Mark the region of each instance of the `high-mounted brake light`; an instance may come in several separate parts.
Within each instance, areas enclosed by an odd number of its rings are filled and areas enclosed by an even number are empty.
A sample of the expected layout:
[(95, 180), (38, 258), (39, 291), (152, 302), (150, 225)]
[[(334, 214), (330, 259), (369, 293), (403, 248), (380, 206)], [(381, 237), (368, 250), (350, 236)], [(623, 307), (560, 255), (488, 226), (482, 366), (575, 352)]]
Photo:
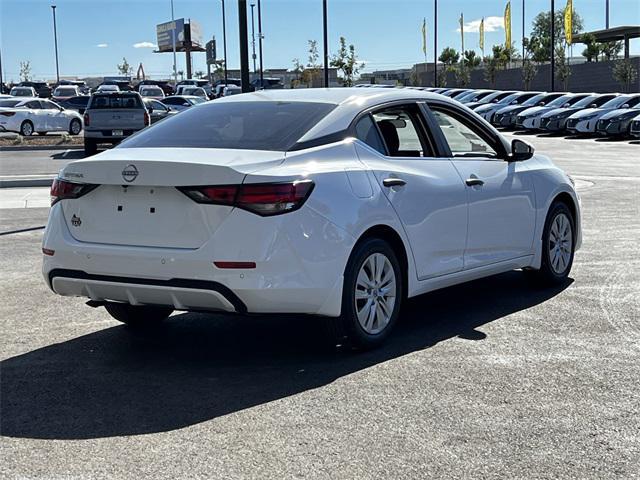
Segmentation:
[(72, 199), (79, 198), (97, 187), (99, 185), (91, 184), (83, 184), (71, 182), (57, 178), (52, 183), (50, 194), (51, 196), (51, 205), (53, 205), (57, 202), (64, 199)]
[(262, 216), (270, 216), (293, 211), (299, 209), (310, 195), (314, 187), (313, 180), (302, 180), (292, 182), (278, 183), (211, 186), (179, 187), (178, 189), (197, 203), (234, 206)]

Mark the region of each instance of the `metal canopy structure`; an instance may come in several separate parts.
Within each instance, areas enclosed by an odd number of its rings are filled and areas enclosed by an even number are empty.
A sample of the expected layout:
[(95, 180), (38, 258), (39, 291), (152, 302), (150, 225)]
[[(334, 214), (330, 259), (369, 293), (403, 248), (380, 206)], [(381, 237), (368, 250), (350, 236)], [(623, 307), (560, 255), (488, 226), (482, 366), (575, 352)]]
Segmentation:
[(624, 41), (624, 58), (629, 59), (629, 40), (635, 38), (640, 38), (640, 26), (621, 26), (579, 34), (573, 37), (575, 43), (585, 43), (583, 38), (587, 35), (594, 35), (596, 42), (601, 43), (613, 41)]

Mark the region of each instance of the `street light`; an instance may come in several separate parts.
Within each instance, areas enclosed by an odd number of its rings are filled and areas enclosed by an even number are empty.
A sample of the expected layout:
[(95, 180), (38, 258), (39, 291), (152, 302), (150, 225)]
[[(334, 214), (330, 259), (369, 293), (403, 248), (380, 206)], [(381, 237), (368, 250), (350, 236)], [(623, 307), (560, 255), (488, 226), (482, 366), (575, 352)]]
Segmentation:
[(263, 38), (261, 18), (261, 0), (258, 0), (258, 27), (259, 49), (259, 54), (260, 76), (260, 81), (261, 87), (264, 83), (263, 80), (264, 80), (263, 75), (263, 53), (262, 46)]
[(252, 53), (253, 67), (254, 75), (257, 71), (256, 65), (255, 34), (255, 30), (254, 11), (255, 3), (251, 3), (250, 5), (251, 9), (251, 13), (252, 33)]
[(175, 30), (175, 26), (174, 9), (173, 0), (171, 0), (171, 7), (172, 29), (172, 37), (173, 59), (173, 67), (174, 81), (174, 85), (177, 89), (177, 78), (176, 55), (176, 45)]
[(223, 37), (224, 63), (224, 74), (225, 86), (228, 85), (228, 80), (227, 53), (226, 30), (225, 4), (225, 0), (221, 0), (222, 10), (222, 15)]
[(437, 0), (434, 0), (434, 87), (438, 87), (438, 74), (437, 69), (438, 71), (437, 64), (438, 59), (437, 44), (437, 33), (438, 13), (438, 9)]
[(323, 0), (323, 43), (324, 71), (324, 86), (325, 88), (329, 87), (328, 60), (328, 40), (327, 17), (327, 0)]
[(56, 79), (58, 85), (60, 81), (59, 75), (59, 71), (58, 50), (57, 36), (56, 13), (56, 5), (51, 5), (53, 16), (54, 39), (55, 50), (56, 70)]

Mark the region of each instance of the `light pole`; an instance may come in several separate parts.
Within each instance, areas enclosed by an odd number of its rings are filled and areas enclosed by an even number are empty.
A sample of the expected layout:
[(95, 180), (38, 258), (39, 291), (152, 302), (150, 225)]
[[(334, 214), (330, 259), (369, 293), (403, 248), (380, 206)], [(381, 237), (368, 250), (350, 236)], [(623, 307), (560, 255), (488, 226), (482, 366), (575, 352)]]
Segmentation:
[(324, 68), (323, 66), (324, 74), (324, 87), (327, 88), (329, 87), (329, 81), (328, 62), (329, 64), (328, 55), (328, 44), (327, 11), (327, 0), (323, 0), (323, 52)]
[(56, 5), (51, 5), (53, 16), (54, 40), (55, 49), (56, 71), (56, 79), (58, 85), (60, 80), (59, 76), (59, 72), (58, 49), (57, 36), (56, 13)]
[(222, 15), (223, 37), (224, 63), (224, 74), (225, 86), (229, 85), (228, 84), (228, 71), (227, 52), (226, 31), (226, 27), (225, 4), (225, 0), (221, 0), (222, 8)]
[(251, 91), (251, 88), (249, 74), (248, 43), (247, 26), (247, 0), (238, 0), (238, 10), (239, 32), (240, 62), (241, 83), (242, 93), (246, 93)]
[(257, 71), (256, 63), (255, 36), (255, 28), (254, 11), (255, 3), (251, 3), (250, 5), (251, 9), (251, 13), (252, 33), (252, 53), (253, 67), (254, 75)]
[(438, 0), (434, 0), (434, 87), (438, 87), (438, 80), (437, 63), (438, 59), (437, 50), (437, 31), (438, 9), (438, 3), (437, 5)]
[(610, 24), (609, 21), (610, 17), (609, 16), (609, 0), (606, 0), (606, 29), (609, 29)]
[(260, 76), (260, 81), (261, 87), (263, 84), (263, 51), (262, 46), (263, 38), (261, 18), (261, 0), (258, 0), (258, 28), (259, 50), (259, 54)]
[(524, 43), (525, 35), (525, 0), (522, 0), (522, 57), (524, 61), (525, 55), (525, 41)]
[(551, 79), (551, 92), (555, 91), (555, 15), (554, 0), (551, 0), (551, 43), (550, 47), (551, 51), (550, 63)]
[(1, 51), (0, 53), (0, 94), (4, 93), (4, 83), (3, 79), (4, 79), (2, 70)]
[(173, 60), (173, 66), (174, 86), (177, 86), (177, 77), (176, 54), (176, 49), (175, 26), (174, 9), (173, 0), (169, 3), (171, 4), (172, 31), (172, 38)]

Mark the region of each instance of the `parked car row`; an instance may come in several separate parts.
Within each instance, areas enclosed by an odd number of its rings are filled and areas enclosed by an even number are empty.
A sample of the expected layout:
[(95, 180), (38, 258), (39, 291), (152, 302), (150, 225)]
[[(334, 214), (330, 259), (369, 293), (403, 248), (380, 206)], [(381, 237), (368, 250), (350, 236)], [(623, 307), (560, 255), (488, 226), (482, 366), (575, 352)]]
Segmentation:
[(575, 135), (594, 135), (610, 137), (640, 137), (640, 94), (548, 92), (530, 91), (499, 91), (487, 89), (465, 89), (409, 87), (432, 91), (456, 100), (464, 104), (493, 125), (500, 128)]

